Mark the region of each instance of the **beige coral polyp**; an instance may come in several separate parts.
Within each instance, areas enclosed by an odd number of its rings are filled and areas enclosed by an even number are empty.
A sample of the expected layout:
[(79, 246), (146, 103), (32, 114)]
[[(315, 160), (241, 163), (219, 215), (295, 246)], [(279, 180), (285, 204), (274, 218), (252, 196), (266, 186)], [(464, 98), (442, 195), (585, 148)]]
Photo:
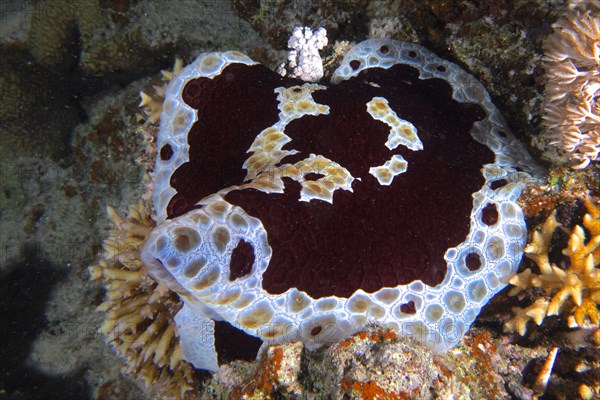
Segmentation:
[(554, 32), (546, 41), (544, 45), (546, 51), (543, 62), (546, 84), (543, 123), (554, 145), (569, 155), (573, 163), (573, 168), (579, 169), (584, 168), (597, 158), (600, 151), (600, 110), (596, 100), (600, 87), (600, 6), (598, 2), (575, 1), (570, 4), (570, 10), (567, 16), (554, 24)]
[(104, 254), (98, 264), (89, 268), (91, 278), (102, 282), (106, 288), (106, 297), (104, 302), (98, 306), (98, 311), (104, 312), (106, 317), (100, 331), (124, 361), (124, 373), (135, 375), (141, 382), (146, 390), (161, 398), (193, 398), (190, 392), (196, 385), (191, 365), (183, 361), (179, 342), (176, 338), (173, 317), (180, 307), (180, 300), (175, 300), (168, 289), (163, 285), (157, 284), (149, 275), (139, 259), (139, 248), (152, 228), (155, 224), (146, 208), (141, 204), (130, 207), (128, 216), (122, 217), (112, 208), (108, 206), (108, 215), (114, 227), (104, 244)]

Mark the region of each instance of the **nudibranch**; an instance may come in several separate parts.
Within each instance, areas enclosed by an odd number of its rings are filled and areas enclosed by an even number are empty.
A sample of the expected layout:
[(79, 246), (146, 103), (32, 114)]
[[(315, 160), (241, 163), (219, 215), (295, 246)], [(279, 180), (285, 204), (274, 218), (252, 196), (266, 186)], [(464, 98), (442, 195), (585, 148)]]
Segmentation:
[(204, 53), (184, 69), (167, 85), (158, 135), (153, 197), (157, 224), (142, 248), (142, 259), (154, 277), (182, 297), (184, 305), (174, 319), (185, 359), (201, 369), (216, 371), (215, 333), (225, 325), (269, 344), (302, 340), (309, 349), (343, 339), (371, 323), (386, 324), (440, 352), (458, 344), (483, 306), (516, 273), (526, 239), (526, 225), (517, 200), (526, 181), (538, 172), (526, 150), (513, 136), (482, 84), (455, 64), (441, 59), (421, 46), (384, 39), (362, 41), (348, 52), (328, 84), (283, 77), (235, 51)]

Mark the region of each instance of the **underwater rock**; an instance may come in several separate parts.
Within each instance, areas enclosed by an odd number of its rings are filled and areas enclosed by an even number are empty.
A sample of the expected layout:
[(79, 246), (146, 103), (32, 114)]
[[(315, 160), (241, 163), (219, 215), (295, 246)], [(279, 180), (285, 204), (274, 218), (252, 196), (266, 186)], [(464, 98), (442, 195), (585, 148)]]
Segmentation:
[(177, 1), (160, 1), (132, 0), (114, 1), (88, 0), (81, 1), (61, 0), (42, 0), (34, 4), (28, 15), (31, 21), (27, 44), (36, 61), (46, 68), (56, 71), (69, 71), (78, 66), (87, 75), (105, 77), (118, 81), (127, 81), (144, 76), (171, 62), (174, 55), (191, 57), (200, 50), (223, 46), (230, 47), (232, 42), (243, 49), (265, 47), (268, 51), (273, 51), (250, 27), (248, 23), (235, 15), (227, 2), (181, 0)]

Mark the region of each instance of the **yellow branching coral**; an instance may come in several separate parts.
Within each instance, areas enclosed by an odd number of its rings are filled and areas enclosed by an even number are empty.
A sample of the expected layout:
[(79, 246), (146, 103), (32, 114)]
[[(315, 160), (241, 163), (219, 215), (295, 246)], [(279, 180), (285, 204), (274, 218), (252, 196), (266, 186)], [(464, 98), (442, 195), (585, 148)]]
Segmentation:
[(600, 1), (583, 1), (571, 2), (569, 14), (554, 25), (554, 32), (545, 43), (545, 52), (544, 61), (546, 88), (543, 121), (553, 141), (561, 150), (569, 153), (574, 162), (573, 168), (585, 168), (591, 161), (596, 160), (600, 151), (600, 107), (596, 100), (600, 93)]
[[(591, 199), (585, 198), (587, 212), (583, 219), (583, 227), (578, 225), (572, 229), (567, 248), (563, 249), (563, 254), (569, 257), (569, 263), (565, 270), (550, 262), (548, 255), (553, 233), (560, 225), (556, 219), (556, 211), (551, 214), (539, 230), (534, 232), (532, 240), (525, 249), (526, 256), (535, 262), (539, 269), (539, 273), (535, 273), (528, 269), (513, 277), (509, 282), (514, 286), (508, 295), (513, 296), (529, 288), (543, 288), (548, 298), (538, 298), (531, 306), (524, 308), (513, 308), (514, 316), (505, 326), (506, 330), (518, 332), (523, 335), (526, 331), (526, 324), (530, 319), (539, 325), (546, 316), (565, 314), (569, 315), (569, 325), (573, 327), (598, 327), (600, 320), (600, 312), (598, 308), (600, 304), (600, 207), (592, 203)], [(589, 234), (587, 239), (585, 228)]]
[(145, 389), (159, 398), (194, 398), (193, 390), (198, 384), (193, 374), (193, 367), (182, 359), (180, 345), (175, 335), (173, 318), (181, 307), (180, 300), (165, 287), (156, 283), (147, 273), (139, 257), (139, 249), (155, 223), (142, 204), (130, 207), (129, 215), (123, 219), (113, 208), (108, 208), (109, 217), (114, 226), (109, 236), (104, 243), (104, 253), (99, 263), (89, 268), (92, 279), (102, 281), (106, 287), (106, 299), (97, 309), (106, 313), (106, 319), (100, 330), (124, 361), (124, 371), (141, 380)]

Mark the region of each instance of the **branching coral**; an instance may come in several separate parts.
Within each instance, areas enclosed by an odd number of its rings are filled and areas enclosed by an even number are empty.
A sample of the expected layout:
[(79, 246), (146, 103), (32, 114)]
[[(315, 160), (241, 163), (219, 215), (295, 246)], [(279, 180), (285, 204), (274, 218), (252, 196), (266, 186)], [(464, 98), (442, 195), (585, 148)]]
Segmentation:
[(506, 330), (517, 331), (523, 335), (526, 331), (527, 321), (532, 320), (539, 325), (547, 315), (569, 314), (569, 325), (573, 327), (598, 327), (600, 319), (598, 307), (600, 303), (600, 207), (586, 197), (585, 202), (587, 212), (583, 219), (583, 227), (578, 225), (573, 228), (567, 246), (562, 252), (570, 260), (564, 269), (550, 262), (549, 254), (553, 233), (561, 225), (556, 219), (556, 211), (551, 214), (539, 230), (534, 232), (532, 240), (525, 249), (526, 256), (535, 262), (539, 269), (539, 273), (535, 273), (528, 269), (513, 277), (509, 282), (515, 286), (508, 294), (513, 296), (528, 288), (542, 288), (546, 293), (547, 297), (538, 298), (533, 304), (525, 308), (513, 308), (514, 316), (505, 326)]
[(146, 389), (163, 398), (191, 398), (191, 390), (197, 385), (191, 365), (182, 360), (180, 345), (175, 335), (173, 317), (181, 307), (180, 300), (171, 294), (165, 286), (157, 284), (147, 273), (145, 268), (139, 258), (139, 248), (154, 225), (146, 209), (141, 204), (130, 208), (129, 215), (124, 218), (117, 214), (114, 209), (109, 208), (108, 213), (114, 227), (104, 244), (104, 254), (98, 265), (90, 267), (92, 279), (103, 281), (107, 289), (106, 299), (97, 309), (106, 313), (105, 322), (100, 329), (119, 356), (125, 360), (124, 371), (141, 379)]
[(600, 3), (596, 1), (573, 1), (570, 6), (571, 10), (567, 16), (554, 25), (554, 33), (546, 40), (544, 62), (546, 86), (545, 91), (546, 99), (544, 107), (544, 125), (548, 129), (554, 144), (564, 151), (569, 153), (574, 162), (573, 168), (585, 168), (591, 161), (596, 160), (600, 151), (600, 109), (596, 99), (600, 94), (600, 70), (599, 66), (600, 44)]

